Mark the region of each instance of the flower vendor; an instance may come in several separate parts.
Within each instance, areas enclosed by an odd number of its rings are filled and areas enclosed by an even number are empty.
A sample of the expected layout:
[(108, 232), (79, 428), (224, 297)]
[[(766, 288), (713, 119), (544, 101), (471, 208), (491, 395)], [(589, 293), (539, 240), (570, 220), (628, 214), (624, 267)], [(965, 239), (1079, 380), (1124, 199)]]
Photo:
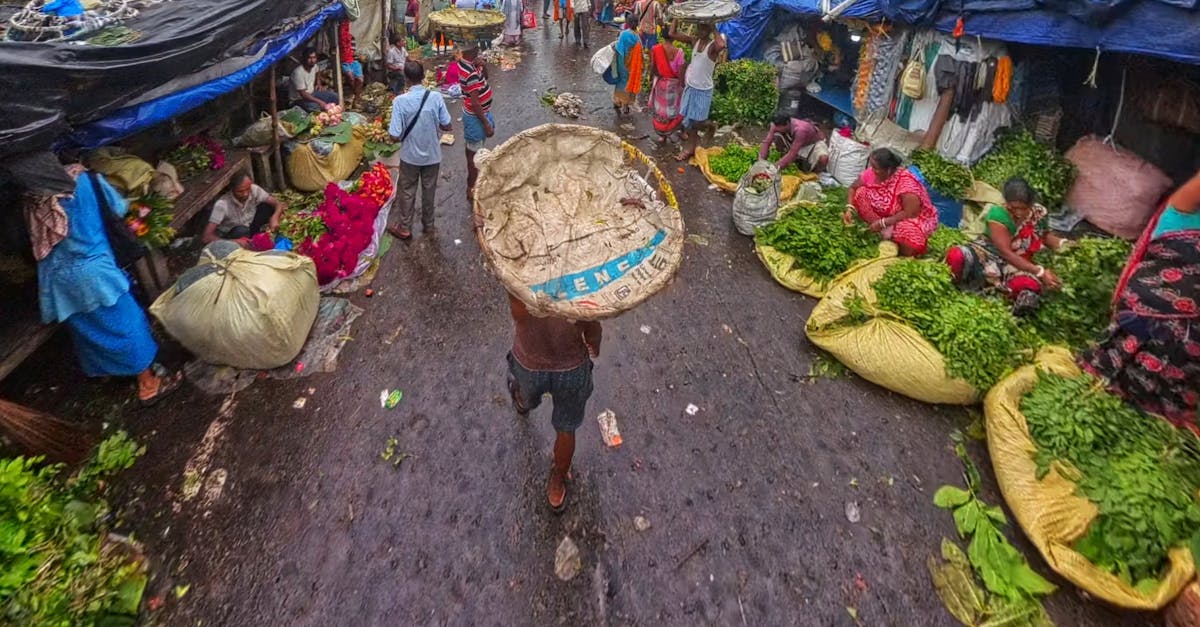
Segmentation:
[(275, 231), (287, 205), (253, 182), (251, 176), (246, 173), (239, 173), (234, 175), (227, 192), (215, 202), (207, 225), (203, 235), (203, 242), (210, 243), (219, 239), (234, 240), (246, 247), (250, 238), (264, 230)]
[(318, 58), (315, 49), (308, 48), (303, 51), (301, 64), (294, 69), (290, 77), (289, 92), (289, 100), (292, 106), (298, 106), (311, 113), (327, 108), (338, 103), (338, 95), (329, 91), (322, 90), (319, 77)]

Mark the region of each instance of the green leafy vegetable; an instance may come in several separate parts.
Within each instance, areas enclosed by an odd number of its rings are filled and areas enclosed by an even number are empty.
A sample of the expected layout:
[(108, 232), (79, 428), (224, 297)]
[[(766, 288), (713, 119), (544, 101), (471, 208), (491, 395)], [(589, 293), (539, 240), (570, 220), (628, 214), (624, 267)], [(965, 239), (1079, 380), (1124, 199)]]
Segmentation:
[(710, 119), (720, 124), (742, 123), (746, 124), (765, 125), (771, 120), (778, 104), (779, 96), (776, 79), (777, 71), (773, 65), (765, 62), (744, 59), (718, 64), (714, 74), (715, 87)]
[(947, 251), (954, 246), (968, 243), (972, 240), (959, 229), (948, 227), (944, 225), (939, 225), (935, 231), (930, 237), (927, 243), (927, 251), (925, 256), (930, 259), (939, 260), (943, 259)]
[(998, 139), (993, 148), (973, 169), (975, 178), (982, 180), (1000, 190), (1008, 179), (1017, 176), (1025, 178), (1038, 194), (1043, 204), (1053, 210), (1060, 207), (1074, 180), (1076, 172), (1073, 164), (1050, 147), (1037, 142), (1029, 132), (1022, 129), (1005, 133)]
[(906, 259), (893, 264), (873, 286), (880, 309), (893, 313), (910, 324), (927, 339), (944, 358), (947, 375), (962, 379), (981, 390), (987, 390), (1010, 369), (1019, 363), (1024, 346), (1015, 320), (1006, 305), (996, 300), (959, 292), (953, 283), (948, 267), (943, 263)]
[(912, 152), (909, 160), (920, 169), (922, 175), (932, 188), (944, 195), (959, 200), (964, 199), (974, 184), (971, 171), (964, 165), (944, 159), (941, 154), (934, 150), (925, 150), (919, 149)]
[(1042, 342), (1065, 345), (1072, 348), (1082, 348), (1095, 339), (1098, 333), (1107, 325), (1111, 313), (1110, 300), (1131, 248), (1129, 243), (1118, 239), (1096, 238), (1087, 237), (1079, 240), (1066, 251), (1058, 253), (1043, 252), (1037, 255), (1037, 263), (1054, 270), (1064, 284), (1060, 290), (1045, 292), (1040, 306), (1027, 320)]
[(755, 237), (758, 244), (772, 247), (795, 258), (794, 266), (819, 281), (828, 282), (847, 270), (855, 261), (872, 258), (878, 254), (879, 237), (858, 221), (847, 227), (842, 220), (846, 200), (844, 188), (827, 191), (821, 202), (812, 207), (802, 203), (778, 220), (757, 230)]
[[(967, 454), (961, 436), (957, 436), (955, 450), (963, 464), (966, 487), (942, 486), (934, 495), (934, 505), (951, 511), (960, 537), (970, 540), (966, 554), (951, 540), (942, 539), (942, 562), (931, 556), (926, 563), (937, 591), (950, 613), (963, 624), (973, 627), (980, 625), (1039, 626), (1051, 624), (1038, 598), (1053, 593), (1056, 587), (1032, 569), (1021, 553), (1007, 541), (1001, 529), (1008, 521), (1000, 508), (988, 505), (979, 498), (980, 482), (978, 470)], [(972, 571), (983, 582), (986, 592), (975, 583)]]
[[(736, 183), (746, 174), (757, 160), (759, 152), (757, 148), (749, 147), (736, 143), (730, 143), (718, 154), (711, 156), (709, 160), (709, 167), (713, 173), (730, 181)], [(793, 163), (783, 169), (780, 174), (799, 174), (799, 167)], [(781, 153), (772, 147), (767, 159), (775, 164), (781, 157)]]
[(40, 458), (17, 457), (0, 460), (0, 615), (6, 625), (79, 625), (118, 624), (123, 615), (135, 614), (146, 580), (143, 565), (109, 541), (101, 522), (107, 518), (108, 506), (99, 495), (101, 482), (130, 466), (145, 449), (122, 432), (102, 442), (94, 456), (75, 476), (65, 477), (61, 465), (45, 465)]
[(1036, 456), (1039, 476), (1045, 476), (1053, 463), (1077, 483), (1079, 493), (1097, 504), (1100, 514), (1074, 548), (1098, 566), (1116, 574), (1131, 585), (1142, 585), (1159, 577), (1166, 565), (1167, 551), (1174, 546), (1190, 545), (1200, 528), (1200, 507), (1194, 495), (1200, 484), (1200, 440), (1191, 431), (1174, 429), (1169, 423), (1137, 411), (1103, 389), (1102, 384), (1087, 374), (1072, 379), (1041, 371), (1037, 384), (1021, 401), (1021, 409), (1038, 449)]

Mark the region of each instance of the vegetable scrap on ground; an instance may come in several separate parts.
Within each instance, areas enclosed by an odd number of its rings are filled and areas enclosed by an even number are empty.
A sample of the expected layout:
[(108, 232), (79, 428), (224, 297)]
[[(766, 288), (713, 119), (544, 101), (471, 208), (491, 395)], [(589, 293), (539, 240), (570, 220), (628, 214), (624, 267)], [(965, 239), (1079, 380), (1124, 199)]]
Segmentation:
[(759, 229), (754, 236), (757, 244), (770, 246), (795, 258), (794, 267), (820, 281), (828, 282), (849, 269), (854, 262), (876, 256), (880, 239), (859, 221), (849, 225), (844, 224), (843, 218), (846, 202), (846, 190), (838, 188), (827, 191), (819, 204), (798, 203), (780, 219)]

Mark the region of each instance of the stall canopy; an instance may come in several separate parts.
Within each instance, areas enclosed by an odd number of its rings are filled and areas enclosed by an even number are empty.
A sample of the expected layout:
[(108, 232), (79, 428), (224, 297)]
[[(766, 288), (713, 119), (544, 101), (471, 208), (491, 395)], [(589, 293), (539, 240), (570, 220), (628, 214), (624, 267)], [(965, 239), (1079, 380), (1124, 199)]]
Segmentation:
[[(1143, 54), (1191, 64), (1200, 64), (1200, 12), (1196, 7), (1196, 0), (861, 0), (844, 13), (844, 17), (884, 18), (901, 23), (934, 27), (945, 32), (952, 32), (959, 16), (963, 18), (966, 34), (1011, 42)], [(729, 37), (731, 54), (736, 58), (756, 55), (767, 24), (776, 11), (801, 16), (822, 14), (816, 0), (749, 0), (738, 20), (726, 24), (722, 30)]]
[(302, 43), (328, 19), (342, 15), (342, 5), (324, 0), (192, 0), (154, 4), (124, 25), (141, 33), (133, 43), (110, 47), (67, 42), (37, 43), (0, 41), (0, 159), (66, 142), (90, 147), (114, 141), (189, 110), (239, 86)]

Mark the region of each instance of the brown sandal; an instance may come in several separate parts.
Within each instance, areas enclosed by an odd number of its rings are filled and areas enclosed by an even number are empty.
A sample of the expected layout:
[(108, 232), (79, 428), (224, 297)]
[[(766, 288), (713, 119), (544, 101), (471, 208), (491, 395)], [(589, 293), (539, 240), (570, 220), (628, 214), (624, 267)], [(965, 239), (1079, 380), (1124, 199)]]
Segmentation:
[(550, 491), (550, 486), (557, 471), (552, 467), (548, 481), (547, 490), (547, 502), (553, 514), (561, 514), (565, 509), (569, 490), (568, 485), (570, 477), (570, 472), (564, 473), (562, 477), (562, 488), (563, 486), (562, 500), (556, 505), (551, 498)]

